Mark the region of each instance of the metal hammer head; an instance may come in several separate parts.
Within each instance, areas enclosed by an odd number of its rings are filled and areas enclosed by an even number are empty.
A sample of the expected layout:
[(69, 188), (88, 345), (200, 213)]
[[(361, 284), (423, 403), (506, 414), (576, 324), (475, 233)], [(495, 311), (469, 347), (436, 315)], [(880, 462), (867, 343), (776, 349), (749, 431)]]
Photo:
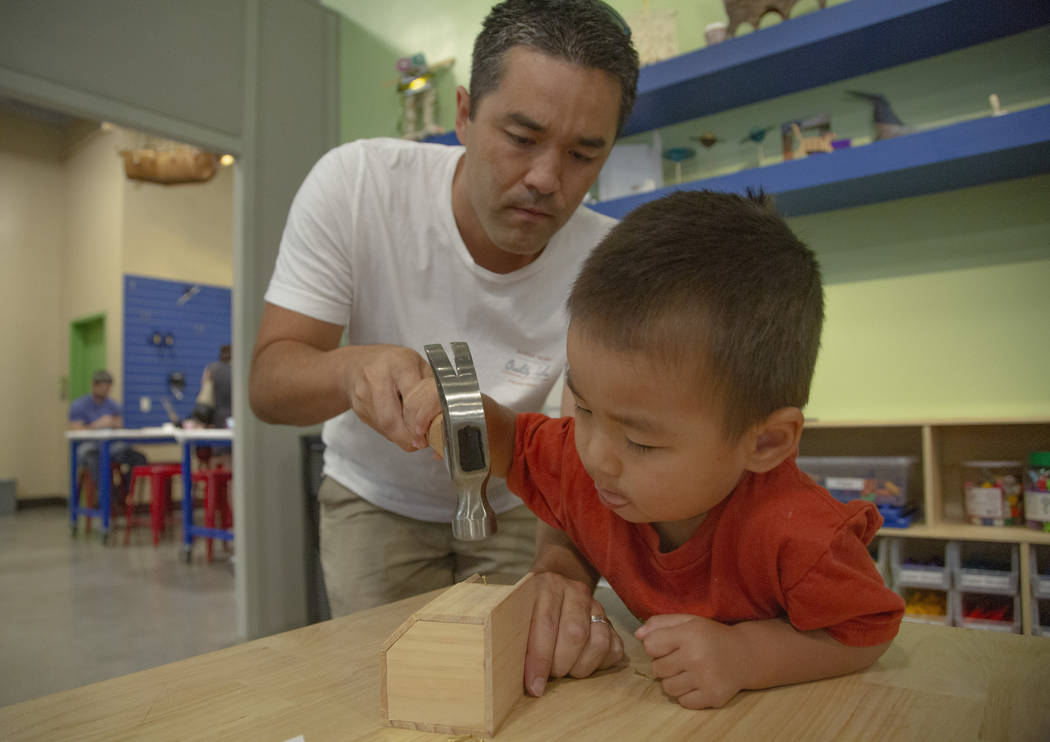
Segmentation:
[(477, 377), (468, 345), (464, 342), (450, 342), (455, 364), (454, 368), (440, 343), (425, 345), (425, 352), (434, 373), (442, 406), (445, 455), (445, 462), (458, 493), (458, 504), (452, 527), (454, 537), (461, 540), (475, 541), (484, 539), (497, 532), (496, 517), (485, 496), (485, 485), (489, 472), (489, 446), (483, 406)]

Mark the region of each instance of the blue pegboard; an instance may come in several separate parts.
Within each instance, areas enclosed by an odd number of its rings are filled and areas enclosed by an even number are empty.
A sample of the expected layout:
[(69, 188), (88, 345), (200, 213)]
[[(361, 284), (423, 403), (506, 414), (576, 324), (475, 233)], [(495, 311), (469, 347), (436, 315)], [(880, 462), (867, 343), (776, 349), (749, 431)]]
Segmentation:
[[(161, 425), (169, 420), (161, 400), (168, 400), (181, 420), (189, 416), (199, 392), (201, 376), (206, 365), (217, 359), (220, 345), (231, 343), (231, 290), (225, 287), (189, 282), (165, 280), (133, 275), (124, 275), (123, 414), (125, 427), (134, 428)], [(186, 382), (181, 401), (169, 389), (168, 378), (174, 371), (184, 374)], [(144, 397), (150, 398), (150, 412), (142, 412), (139, 401)], [(154, 342), (154, 335), (160, 339), (159, 345)]]

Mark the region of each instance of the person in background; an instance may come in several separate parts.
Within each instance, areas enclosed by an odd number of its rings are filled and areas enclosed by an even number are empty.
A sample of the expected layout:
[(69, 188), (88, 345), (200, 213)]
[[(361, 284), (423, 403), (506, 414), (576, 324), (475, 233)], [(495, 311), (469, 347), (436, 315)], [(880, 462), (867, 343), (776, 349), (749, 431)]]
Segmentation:
[(320, 488), (322, 568), (333, 615), (341, 615), (448, 585), (477, 571), (498, 582), (512, 582), (531, 569), (537, 572), (538, 594), (530, 638), (526, 672), (543, 676), (594, 671), (576, 663), (586, 646), (606, 646), (602, 665), (620, 657), (607, 626), (589, 620), (601, 607), (593, 597), (589, 572), (568, 579), (560, 563), (579, 564), (573, 545), (561, 533), (543, 525), (504, 487), (489, 487), (489, 501), (499, 515), (498, 533), (482, 542), (457, 542), (450, 535), (457, 498), (445, 468), (426, 451), (426, 430), (405, 426), (402, 396), (429, 378), (428, 403), (435, 415), (440, 409), (437, 390), (421, 352), (427, 343), (463, 340), (471, 343), (482, 388), (513, 409), (540, 410), (564, 368), (565, 294), (582, 261), (615, 221), (581, 206), (633, 107), (639, 62), (624, 21), (610, 6), (596, 0), (506, 0), (491, 9), (474, 44), (469, 90), (456, 89), (456, 131), (462, 148), (387, 139), (357, 140), (328, 152), (311, 170), (292, 203), (257, 334), (250, 375), (250, 405), (261, 421), (306, 426), (324, 421), (324, 479)]
[(230, 344), (220, 346), (218, 360), (207, 365), (202, 373), (200, 390), (190, 417), (183, 422), (183, 427), (206, 427), (221, 428), (228, 427), (227, 422), (232, 416), (231, 364), (232, 353)]
[[(121, 405), (109, 396), (112, 383), (112, 375), (106, 370), (100, 369), (93, 373), (91, 392), (76, 399), (70, 405), (67, 429), (72, 430), (118, 429), (123, 426)], [(146, 456), (133, 448), (127, 442), (117, 441), (110, 444), (110, 455), (111, 461), (118, 464), (126, 471), (135, 466), (148, 463)], [(97, 485), (99, 481), (99, 447), (96, 442), (87, 441), (77, 444), (77, 463), (78, 471), (86, 468)]]
[[(798, 469), (795, 463), (823, 321), (823, 294), (817, 260), (760, 196), (682, 191), (641, 206), (629, 214), (588, 258), (568, 297), (567, 384), (575, 399), (575, 416), (559, 419), (511, 410), (487, 398), (485, 403), (493, 476), (501, 476), (546, 523), (567, 533), (594, 574), (603, 576), (643, 625), (636, 631), (666, 694), (688, 708), (721, 707), (739, 692), (830, 677), (864, 669), (881, 656), (897, 633), (904, 610), (903, 599), (887, 588), (866, 548), (883, 521), (872, 502), (840, 503)], [(405, 400), (410, 418), (415, 415), (414, 392)], [(440, 454), (440, 435), (431, 442)]]
[[(220, 346), (218, 360), (207, 365), (202, 373), (201, 387), (190, 416), (181, 422), (181, 427), (186, 429), (201, 428), (227, 428), (232, 417), (231, 361), (232, 353), (230, 344)], [(211, 445), (198, 444), (194, 447), (199, 464), (203, 467), (232, 469), (231, 447), (227, 444), (218, 443)]]

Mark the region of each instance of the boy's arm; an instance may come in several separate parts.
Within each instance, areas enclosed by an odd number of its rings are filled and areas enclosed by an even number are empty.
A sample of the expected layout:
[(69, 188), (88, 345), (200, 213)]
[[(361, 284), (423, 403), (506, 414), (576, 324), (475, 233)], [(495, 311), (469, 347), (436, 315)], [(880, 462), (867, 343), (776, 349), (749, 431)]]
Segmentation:
[(766, 688), (843, 675), (866, 668), (881, 656), (889, 645), (889, 641), (869, 647), (857, 647), (841, 644), (823, 630), (800, 632), (783, 619), (749, 621), (730, 626), (705, 618), (681, 614), (654, 616), (634, 633), (652, 659), (653, 674), (661, 680), (664, 691), (686, 708), (720, 708), (741, 690)]
[[(515, 442), (515, 430), (517, 413), (512, 409), (502, 405), (486, 395), (482, 395), (489, 446), (490, 462), (490, 475), (506, 479), (512, 462)], [(426, 434), (427, 442), (434, 451), (443, 458), (444, 451), (443, 415), (439, 414), (431, 420)]]
[[(618, 662), (623, 656), (623, 642), (609, 624), (591, 621), (591, 615), (604, 616), (604, 609), (592, 596), (599, 575), (575, 547), (566, 534), (538, 520), (535, 558), (531, 571), (535, 573), (536, 594), (525, 659), (525, 682), (529, 692), (536, 696), (543, 695), (548, 677), (570, 675), (584, 677)], [(491, 475), (506, 479), (512, 464), (515, 444), (517, 413), (482, 394), (489, 443)], [(431, 421), (427, 434), (428, 444), (441, 456), (444, 452), (443, 417), (439, 415)]]

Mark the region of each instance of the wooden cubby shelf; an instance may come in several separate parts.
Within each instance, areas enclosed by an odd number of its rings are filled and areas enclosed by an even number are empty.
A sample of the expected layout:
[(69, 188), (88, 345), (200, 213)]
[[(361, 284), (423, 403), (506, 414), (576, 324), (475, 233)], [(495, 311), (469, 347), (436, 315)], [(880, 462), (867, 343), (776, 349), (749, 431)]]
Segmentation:
[(1007, 460), (1025, 462), (1031, 452), (1050, 450), (1050, 417), (1026, 418), (903, 421), (807, 421), (800, 447), (800, 456), (911, 456), (918, 462), (908, 500), (921, 507), (921, 513), (910, 528), (881, 528), (879, 538), (1017, 544), (1019, 556), (1019, 587), (1022, 633), (1035, 633), (1033, 616), (1038, 614), (1031, 566), (1035, 551), (1050, 552), (1050, 534), (1021, 526), (1003, 527), (973, 525), (966, 521), (961, 466), (963, 462), (977, 460)]

